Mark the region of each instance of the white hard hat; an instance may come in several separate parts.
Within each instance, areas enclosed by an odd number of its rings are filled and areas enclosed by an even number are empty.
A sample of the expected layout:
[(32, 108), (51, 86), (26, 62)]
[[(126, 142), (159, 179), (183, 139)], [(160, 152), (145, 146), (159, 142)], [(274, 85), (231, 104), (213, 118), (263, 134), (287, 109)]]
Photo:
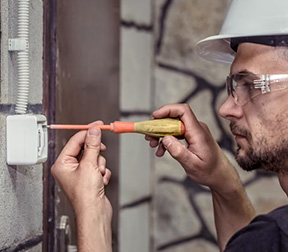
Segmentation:
[[(233, 0), (221, 29), (219, 35), (209, 37), (200, 41), (196, 45), (198, 53), (201, 57), (210, 61), (230, 64), (233, 61), (238, 44), (242, 42), (252, 42), (275, 46), (277, 45), (288, 46), (288, 0)], [(231, 47), (231, 41), (235, 40), (235, 46), (234, 51)]]

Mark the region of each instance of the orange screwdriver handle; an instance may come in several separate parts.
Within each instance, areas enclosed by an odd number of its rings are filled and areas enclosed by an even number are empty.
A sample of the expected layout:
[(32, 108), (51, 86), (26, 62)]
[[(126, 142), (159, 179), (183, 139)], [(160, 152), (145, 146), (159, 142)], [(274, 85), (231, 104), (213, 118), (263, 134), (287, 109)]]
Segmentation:
[(111, 131), (117, 134), (122, 133), (131, 133), (135, 132), (134, 129), (134, 122), (126, 122), (118, 121), (114, 121), (114, 123), (110, 123), (110, 131)]

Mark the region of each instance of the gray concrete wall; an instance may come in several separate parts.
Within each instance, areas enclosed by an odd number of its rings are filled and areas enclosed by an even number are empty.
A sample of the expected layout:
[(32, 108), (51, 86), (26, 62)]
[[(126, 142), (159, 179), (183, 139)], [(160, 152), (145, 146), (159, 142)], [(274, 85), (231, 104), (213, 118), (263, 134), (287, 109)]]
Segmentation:
[[(17, 34), (17, 0), (1, 0), (1, 75), (0, 98), (0, 185), (1, 189), (0, 196), (0, 251), (41, 251), (42, 235), (42, 196), (43, 192), (42, 185), (42, 165), (28, 166), (6, 166), (6, 115), (14, 114), (17, 92), (17, 76), (16, 53), (8, 53), (8, 38), (15, 38)], [(43, 82), (42, 77), (43, 23), (43, 3), (39, 0), (30, 0), (30, 50), (29, 54), (30, 68), (30, 93), (29, 98), (28, 113), (39, 114), (42, 110), (42, 90)]]
[[(152, 84), (152, 71), (153, 41), (152, 18), (152, 10), (151, 1), (135, 0), (121, 0), (121, 60), (120, 64), (121, 68), (120, 81), (120, 102), (121, 120), (126, 121), (137, 121), (146, 120), (150, 118), (152, 106), (151, 92)], [(151, 164), (151, 152), (142, 134), (122, 134), (120, 137), (120, 147), (119, 200), (120, 204), (119, 223), (119, 252), (149, 252), (151, 246), (150, 239), (151, 227), (150, 222), (152, 189), (151, 184), (152, 169)]]

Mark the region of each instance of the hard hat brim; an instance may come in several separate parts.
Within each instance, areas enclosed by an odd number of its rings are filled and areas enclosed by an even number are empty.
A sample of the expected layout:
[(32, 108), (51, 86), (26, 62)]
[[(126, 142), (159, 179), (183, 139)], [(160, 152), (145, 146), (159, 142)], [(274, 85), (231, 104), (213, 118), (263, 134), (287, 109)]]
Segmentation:
[(231, 64), (233, 61), (236, 54), (231, 48), (230, 46), (230, 42), (231, 38), (235, 37), (239, 37), (238, 36), (228, 35), (214, 35), (216, 36), (211, 36), (200, 41), (196, 44), (196, 49), (199, 56), (209, 61), (221, 63), (226, 64)]
[[(226, 64), (231, 64), (233, 61), (236, 54), (236, 53), (231, 47), (231, 39), (236, 38), (244, 38), (255, 37), (260, 36), (258, 37), (273, 36), (287, 36), (287, 32), (282, 34), (283, 33), (277, 33), (257, 34), (252, 34), (254, 35), (247, 34), (246, 36), (232, 35), (219, 35), (211, 36), (200, 41), (196, 44), (196, 49), (199, 56), (209, 61), (214, 62)], [(287, 39), (286, 37), (285, 42), (287, 45)], [(249, 42), (249, 38), (248, 41), (246, 42)], [(261, 42), (258, 43), (261, 44)], [(254, 43), (256, 42), (251, 42)]]

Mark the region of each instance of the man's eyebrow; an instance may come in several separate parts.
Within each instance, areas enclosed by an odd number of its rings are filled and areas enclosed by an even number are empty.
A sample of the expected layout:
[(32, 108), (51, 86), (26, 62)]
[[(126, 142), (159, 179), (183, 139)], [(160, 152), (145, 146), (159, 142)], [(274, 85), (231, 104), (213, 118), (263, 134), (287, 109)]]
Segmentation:
[(239, 72), (231, 74), (235, 77), (236, 80), (237, 78), (237, 81), (245, 80), (249, 80), (254, 79), (256, 78), (257, 74), (253, 73), (254, 72), (249, 71), (246, 69), (243, 70)]
[[(251, 78), (256, 78), (257, 74), (253, 73), (254, 72), (249, 71), (246, 69), (245, 69), (241, 71), (236, 73), (232, 73), (232, 75), (239, 75), (237, 76), (241, 79), (246, 77), (250, 78), (253, 77)], [(241, 76), (242, 75), (244, 76)]]
[(252, 72), (247, 70), (248, 69), (245, 69), (236, 73), (230, 73), (235, 75), (236, 74), (243, 74), (252, 75), (256, 75), (256, 74)]

